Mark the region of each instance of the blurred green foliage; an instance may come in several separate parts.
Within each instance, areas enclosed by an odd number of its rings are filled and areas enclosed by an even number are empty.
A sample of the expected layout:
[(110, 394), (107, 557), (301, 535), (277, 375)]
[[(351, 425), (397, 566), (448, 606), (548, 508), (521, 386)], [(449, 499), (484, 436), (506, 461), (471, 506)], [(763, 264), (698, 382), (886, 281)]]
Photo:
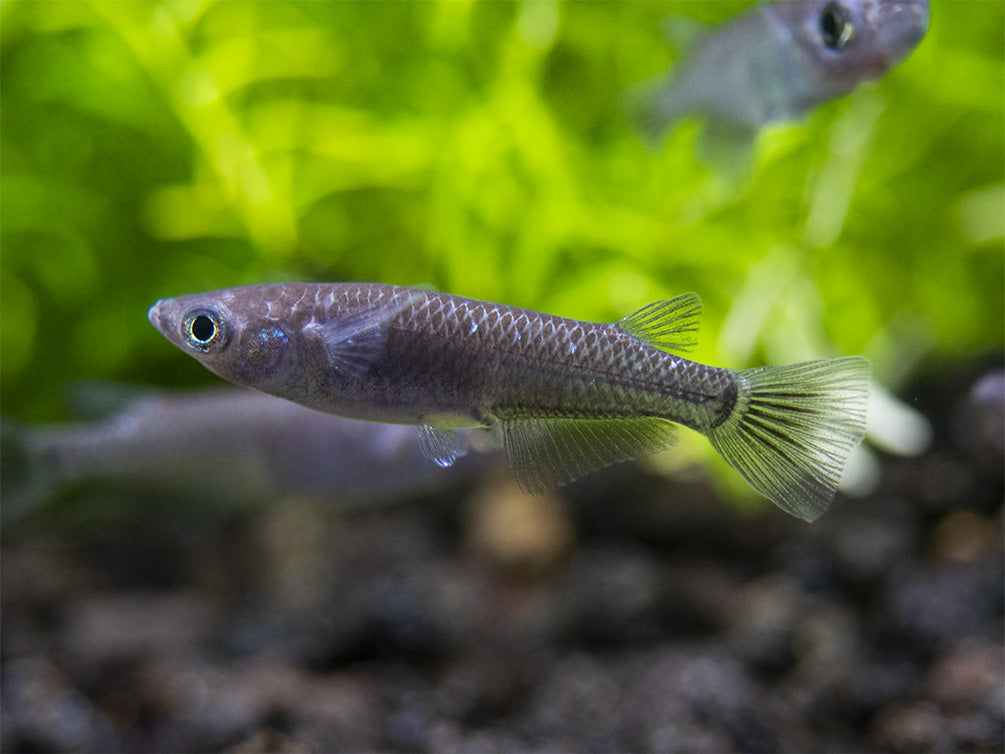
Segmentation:
[(1003, 349), (1005, 2), (962, 0), (934, 3), (931, 30), (919, 49), (887, 78), (794, 124), (769, 128), (757, 139), (748, 176), (731, 180), (696, 157), (699, 124), (682, 123), (657, 153), (646, 149), (626, 124), (618, 102), (626, 89), (672, 65), (677, 55), (662, 39), (658, 22), (671, 10), (716, 23), (745, 7), (745, 2), (523, 2), (36, 2), (0, 5), (2, 331), (2, 412), (34, 420), (58, 418), (60, 386), (77, 379), (114, 378), (174, 385), (216, 381), (163, 340), (146, 321), (146, 309), (158, 298), (232, 285), (295, 279), (431, 283), (443, 290), (586, 319), (612, 320), (656, 298), (695, 289), (705, 300), (704, 340), (696, 358), (732, 367), (848, 353), (869, 354), (880, 379), (892, 387), (931, 359), (955, 359)]

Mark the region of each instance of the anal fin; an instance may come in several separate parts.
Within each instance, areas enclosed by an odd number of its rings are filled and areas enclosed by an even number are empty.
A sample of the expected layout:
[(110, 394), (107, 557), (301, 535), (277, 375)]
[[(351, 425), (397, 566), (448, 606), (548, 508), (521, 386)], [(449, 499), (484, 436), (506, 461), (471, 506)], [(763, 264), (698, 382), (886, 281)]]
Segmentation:
[(651, 417), (606, 419), (577, 419), (522, 417), (501, 420), (506, 458), (523, 490), (533, 494), (541, 494), (606, 466), (661, 451), (675, 443), (675, 425), (664, 419)]

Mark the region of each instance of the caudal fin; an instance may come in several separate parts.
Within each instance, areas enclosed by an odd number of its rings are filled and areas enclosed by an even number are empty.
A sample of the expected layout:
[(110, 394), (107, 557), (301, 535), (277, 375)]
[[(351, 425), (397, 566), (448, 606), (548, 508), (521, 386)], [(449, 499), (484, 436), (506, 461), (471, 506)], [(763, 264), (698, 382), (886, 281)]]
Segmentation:
[(738, 397), (732, 413), (722, 424), (707, 432), (708, 439), (726, 461), (740, 472), (754, 488), (791, 514), (807, 521), (814, 521), (828, 509), (850, 455), (863, 439), (871, 368), (864, 357), (848, 357), (778, 367), (771, 366), (738, 371)]

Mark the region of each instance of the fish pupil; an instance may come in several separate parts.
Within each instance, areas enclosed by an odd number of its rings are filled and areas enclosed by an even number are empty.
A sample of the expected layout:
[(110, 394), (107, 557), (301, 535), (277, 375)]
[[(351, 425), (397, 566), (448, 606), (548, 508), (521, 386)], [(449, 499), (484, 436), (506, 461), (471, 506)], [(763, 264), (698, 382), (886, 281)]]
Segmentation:
[(192, 336), (197, 340), (201, 342), (209, 341), (214, 336), (216, 329), (212, 320), (207, 315), (199, 315), (193, 321), (191, 327)]
[(851, 33), (851, 26), (847, 22), (839, 3), (830, 3), (823, 10), (820, 20), (820, 27), (824, 44), (831, 49), (842, 49), (850, 39)]

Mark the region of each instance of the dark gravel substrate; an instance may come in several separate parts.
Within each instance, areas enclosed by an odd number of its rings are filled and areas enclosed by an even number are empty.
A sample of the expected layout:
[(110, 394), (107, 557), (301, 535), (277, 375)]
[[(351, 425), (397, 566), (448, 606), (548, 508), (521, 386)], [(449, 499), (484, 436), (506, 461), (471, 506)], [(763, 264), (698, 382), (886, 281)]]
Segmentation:
[(1003, 469), (1001, 380), (975, 387), (983, 369), (929, 381), (911, 392), (936, 429), (933, 449), (918, 459), (883, 458), (880, 487), (864, 500), (841, 499), (817, 524), (805, 525), (767, 507), (747, 517), (729, 510), (700, 478), (666, 480), (624, 465), (572, 487), (560, 498), (522, 498), (504, 476), (441, 498), (409, 501), (377, 511), (349, 513), (290, 499), (249, 515), (196, 522), (161, 510), (129, 522), (36, 523), (5, 532), (2, 554), (2, 750), (7, 751), (744, 751), (1003, 751)]

